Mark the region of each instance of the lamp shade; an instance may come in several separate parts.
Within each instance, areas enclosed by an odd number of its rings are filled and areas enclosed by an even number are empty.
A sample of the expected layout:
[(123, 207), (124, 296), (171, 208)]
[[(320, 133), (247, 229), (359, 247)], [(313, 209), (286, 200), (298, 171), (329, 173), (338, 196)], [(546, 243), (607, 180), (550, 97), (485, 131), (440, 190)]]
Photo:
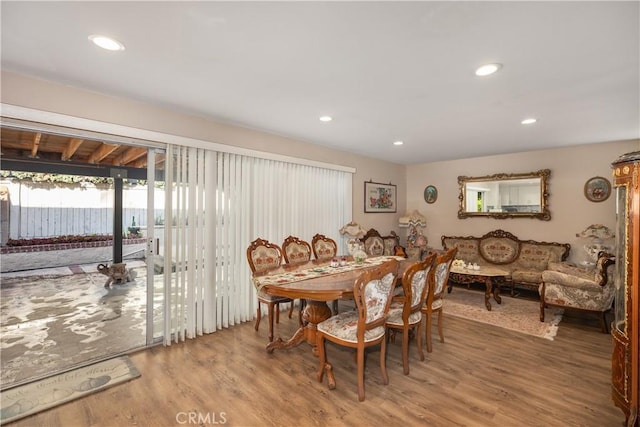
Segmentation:
[(576, 237), (589, 238), (609, 239), (615, 237), (615, 233), (609, 228), (601, 224), (591, 224), (584, 230), (576, 235)]
[(413, 210), (412, 212), (408, 212), (403, 216), (399, 218), (399, 226), (404, 227), (415, 226), (426, 227), (427, 223), (426, 222), (426, 217), (417, 210)]
[(366, 234), (366, 230), (361, 226), (357, 222), (351, 221), (339, 230), (340, 234), (348, 236), (352, 238), (362, 238)]

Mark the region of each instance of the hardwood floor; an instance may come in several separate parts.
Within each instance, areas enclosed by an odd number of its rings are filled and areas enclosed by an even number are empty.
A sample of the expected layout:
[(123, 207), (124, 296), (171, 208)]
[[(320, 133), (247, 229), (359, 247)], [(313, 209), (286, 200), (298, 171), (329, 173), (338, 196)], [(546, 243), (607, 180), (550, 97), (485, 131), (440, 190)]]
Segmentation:
[[(337, 388), (330, 391), (325, 383), (316, 382), (317, 360), (306, 343), (293, 349), (266, 354), (267, 327), (255, 332), (251, 322), (170, 347), (157, 347), (132, 354), (131, 358), (142, 374), (140, 378), (16, 422), (11, 426), (157, 426), (212, 425), (249, 426), (414, 426), (623, 426), (623, 413), (612, 404), (610, 379), (611, 336), (600, 333), (597, 320), (568, 312), (565, 316), (554, 342), (450, 316), (445, 317), (445, 344), (435, 338), (433, 353), (427, 353), (424, 363), (418, 360), (414, 340), (410, 347), (410, 376), (402, 374), (401, 337), (389, 344), (387, 363), (390, 381), (387, 386), (382, 385), (376, 350), (368, 354), (365, 376), (366, 401), (358, 403), (354, 356), (348, 351), (327, 343), (328, 359), (334, 365)], [(278, 332), (287, 337), (295, 331), (297, 320), (282, 316)]]

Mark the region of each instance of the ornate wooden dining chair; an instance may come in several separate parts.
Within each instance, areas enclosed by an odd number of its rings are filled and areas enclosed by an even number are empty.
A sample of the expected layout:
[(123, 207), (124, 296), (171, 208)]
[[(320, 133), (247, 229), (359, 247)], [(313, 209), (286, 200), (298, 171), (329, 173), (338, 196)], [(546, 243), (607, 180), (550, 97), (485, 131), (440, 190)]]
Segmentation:
[(421, 310), (424, 305), (428, 292), (428, 275), (433, 266), (436, 257), (436, 253), (431, 253), (422, 261), (416, 262), (403, 272), (402, 283), (403, 294), (393, 298), (389, 311), (388, 317), (385, 325), (388, 330), (388, 334), (392, 335), (397, 331), (402, 331), (402, 352), (403, 368), (405, 376), (409, 374), (408, 348), (409, 346), (409, 334), (410, 330), (415, 330), (417, 339), (417, 348), (421, 362), (425, 357), (422, 349), (421, 336), (421, 329), (423, 314)]
[(284, 241), (282, 245), (282, 250), (285, 262), (288, 263), (301, 263), (310, 261), (312, 252), (310, 244), (296, 237), (289, 235)]
[[(312, 252), (311, 246), (309, 243), (298, 238), (290, 235), (284, 241), (282, 245), (282, 250), (285, 261), (288, 264), (299, 264), (310, 261)], [(304, 300), (300, 299), (299, 322), (302, 326), (302, 314), (304, 307)], [(293, 311), (294, 305), (292, 302), (290, 309), (289, 318), (291, 318)]]
[[(282, 260), (282, 252), (279, 246), (259, 238), (252, 242), (247, 249), (247, 259), (251, 270), (253, 274), (281, 266)], [(274, 315), (275, 313), (275, 322), (279, 324), (279, 304), (284, 303), (291, 303), (293, 306), (293, 301), (289, 298), (273, 296), (266, 293), (261, 290), (257, 290), (258, 297), (257, 314), (255, 326), (255, 330), (258, 331), (262, 315), (261, 310), (261, 303), (267, 304), (268, 310), (269, 332), (269, 342), (273, 341), (274, 333), (273, 334)], [(289, 311), (289, 318), (292, 318), (292, 311)]]
[(314, 258), (321, 261), (330, 260), (337, 256), (337, 246), (336, 242), (332, 239), (325, 236), (321, 234), (317, 234), (313, 236), (311, 245), (312, 247)]
[[(313, 236), (311, 245), (313, 250), (314, 258), (321, 261), (329, 261), (337, 256), (337, 246), (336, 242), (332, 239), (325, 236), (321, 234), (317, 234)], [(338, 300), (334, 300), (332, 303), (333, 314), (338, 314)]]
[(385, 353), (386, 352), (385, 325), (396, 280), (399, 264), (398, 260), (391, 260), (363, 273), (355, 281), (353, 290), (356, 307), (356, 311), (347, 311), (331, 317), (317, 325), (317, 346), (319, 353), (319, 366), (317, 374), (318, 381), (322, 383), (326, 371), (329, 389), (334, 389), (336, 385), (331, 364), (327, 361), (325, 343), (326, 339), (336, 344), (356, 349), (358, 393), (359, 401), (363, 401), (365, 397), (364, 388), (364, 371), (365, 349), (374, 345), (380, 344), (380, 366), (384, 384), (388, 384)]
[(450, 249), (443, 254), (438, 254), (430, 271), (428, 277), (428, 294), (424, 305), (421, 310), (426, 320), (426, 326), (425, 330), (426, 338), (427, 351), (432, 352), (431, 330), (433, 313), (438, 313), (438, 330), (441, 342), (444, 343), (443, 326), (443, 300), (452, 263), (455, 258), (457, 251), (457, 246)]

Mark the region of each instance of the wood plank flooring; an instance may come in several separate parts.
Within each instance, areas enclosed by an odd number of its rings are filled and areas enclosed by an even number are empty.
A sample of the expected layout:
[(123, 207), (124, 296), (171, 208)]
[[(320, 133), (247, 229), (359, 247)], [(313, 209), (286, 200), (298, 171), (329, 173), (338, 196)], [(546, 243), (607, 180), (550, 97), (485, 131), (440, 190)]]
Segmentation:
[[(402, 375), (401, 337), (389, 343), (387, 364), (390, 382), (386, 387), (381, 383), (378, 349), (368, 353), (365, 380), (366, 401), (358, 403), (354, 353), (327, 343), (328, 358), (334, 366), (337, 388), (330, 391), (325, 383), (316, 382), (317, 360), (306, 343), (296, 348), (267, 354), (264, 348), (267, 341), (266, 321), (256, 333), (251, 322), (170, 347), (157, 347), (132, 354), (131, 358), (142, 374), (140, 378), (16, 422), (11, 426), (175, 426), (198, 425), (261, 426), (524, 426), (623, 426), (624, 416), (611, 400), (610, 371), (611, 336), (600, 333), (597, 320), (568, 312), (561, 323), (557, 337), (550, 341), (450, 316), (445, 318), (445, 343), (440, 343), (434, 332), (434, 349), (423, 362), (419, 361), (413, 340), (410, 349), (410, 376)], [(297, 328), (297, 320), (282, 316), (278, 331), (284, 337), (290, 336)]]

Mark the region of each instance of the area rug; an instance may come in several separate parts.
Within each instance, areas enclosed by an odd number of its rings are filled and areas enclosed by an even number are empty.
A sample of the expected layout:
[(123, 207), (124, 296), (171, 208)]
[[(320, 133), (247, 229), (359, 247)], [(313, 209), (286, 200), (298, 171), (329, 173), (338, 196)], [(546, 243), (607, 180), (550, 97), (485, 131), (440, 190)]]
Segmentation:
[(545, 322), (539, 322), (539, 303), (536, 301), (510, 297), (506, 295), (502, 296), (502, 304), (498, 304), (492, 297), (490, 301), (492, 308), (491, 312), (487, 310), (484, 303), (484, 292), (469, 290), (464, 288), (454, 287), (451, 293), (446, 295), (444, 303), (444, 314), (450, 315), (496, 326), (549, 340), (553, 340), (557, 332), (559, 323), (562, 319), (563, 310), (559, 308), (545, 308)]
[(0, 416), (0, 424), (4, 424), (53, 407), (127, 381), (139, 377), (140, 373), (127, 356), (121, 356), (60, 374), (38, 381), (19, 386), (0, 392), (0, 401), (2, 406)]

